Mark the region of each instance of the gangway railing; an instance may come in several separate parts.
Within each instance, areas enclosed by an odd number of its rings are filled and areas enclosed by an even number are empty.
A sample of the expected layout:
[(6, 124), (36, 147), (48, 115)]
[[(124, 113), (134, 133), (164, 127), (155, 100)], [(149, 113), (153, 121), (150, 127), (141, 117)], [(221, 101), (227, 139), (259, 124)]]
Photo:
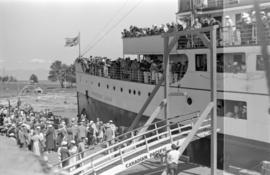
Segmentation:
[[(166, 125), (158, 126), (157, 128), (151, 129), (141, 134), (132, 137), (118, 143), (112, 145), (107, 148), (97, 152), (91, 155), (80, 160), (75, 163), (63, 168), (63, 170), (68, 171), (70, 175), (80, 174), (84, 175), (89, 174), (100, 174), (104, 175), (109, 174), (115, 174), (125, 170), (142, 162), (154, 156), (156, 152), (162, 152), (168, 150), (173, 142), (180, 147), (180, 154), (193, 139), (196, 134), (199, 138), (204, 137), (210, 134), (210, 119), (206, 119), (213, 106), (213, 103), (210, 103), (200, 116), (195, 123), (194, 119), (189, 119), (189, 124), (182, 125), (184, 123), (180, 121)], [(144, 138), (139, 140), (138, 138)]]

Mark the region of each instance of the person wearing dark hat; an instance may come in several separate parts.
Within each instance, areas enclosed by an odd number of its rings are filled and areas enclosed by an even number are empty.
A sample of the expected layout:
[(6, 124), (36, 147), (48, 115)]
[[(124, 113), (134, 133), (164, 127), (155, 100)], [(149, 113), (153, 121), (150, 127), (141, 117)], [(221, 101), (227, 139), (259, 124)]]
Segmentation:
[(167, 169), (168, 175), (176, 175), (177, 173), (178, 166), (178, 162), (180, 155), (178, 149), (178, 147), (174, 144), (173, 143), (171, 147), (172, 149), (168, 152), (167, 157)]

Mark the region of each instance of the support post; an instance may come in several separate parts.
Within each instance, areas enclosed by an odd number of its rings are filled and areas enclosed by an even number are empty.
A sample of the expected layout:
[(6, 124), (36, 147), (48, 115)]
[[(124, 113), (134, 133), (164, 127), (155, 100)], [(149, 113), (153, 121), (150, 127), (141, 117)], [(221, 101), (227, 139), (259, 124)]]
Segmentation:
[(137, 115), (133, 121), (131, 125), (128, 130), (129, 131), (133, 130), (136, 126), (141, 118), (144, 112), (152, 100), (162, 84), (164, 80), (164, 75), (163, 75), (156, 86), (155, 86), (150, 95), (147, 99)]
[[(166, 125), (168, 125), (169, 108), (169, 98), (168, 100), (169, 92), (169, 61), (169, 47), (168, 49), (169, 41), (169, 37), (164, 37), (164, 47), (163, 64), (163, 75), (165, 84), (164, 89), (164, 100), (165, 98), (167, 102), (164, 107), (164, 118), (166, 121)], [(166, 128), (167, 130), (169, 129), (167, 128)]]
[(78, 45), (79, 51), (79, 59), (81, 56), (81, 40), (80, 33), (79, 31), (78, 37), (79, 41)]
[(216, 61), (217, 63), (216, 56), (216, 32), (217, 26), (213, 26), (213, 27), (210, 33), (211, 33), (211, 43), (210, 52), (211, 72), (211, 100), (213, 104), (211, 119), (211, 126), (212, 130), (211, 141), (211, 175), (216, 175), (217, 173), (217, 111), (216, 102), (217, 98), (216, 93), (217, 89), (216, 76)]

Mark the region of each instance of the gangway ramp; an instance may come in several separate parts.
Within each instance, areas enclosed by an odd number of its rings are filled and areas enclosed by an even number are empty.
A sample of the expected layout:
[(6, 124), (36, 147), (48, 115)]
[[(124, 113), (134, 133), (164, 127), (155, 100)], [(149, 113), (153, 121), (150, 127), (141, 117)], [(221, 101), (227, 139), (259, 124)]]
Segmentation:
[(109, 175), (116, 174), (145, 161), (146, 160), (151, 158), (158, 152), (163, 152), (170, 149), (172, 142), (180, 147), (179, 152), (180, 150), (181, 155), (185, 149), (190, 142), (196, 139), (195, 135), (199, 138), (207, 136), (210, 134), (211, 122), (207, 117), (213, 106), (211, 102), (197, 120), (193, 124), (194, 119), (191, 119), (189, 124), (182, 125), (183, 121), (179, 121), (175, 123), (171, 123), (167, 125), (158, 126), (157, 128), (151, 129), (141, 134), (133, 136), (118, 143), (112, 145), (107, 148), (97, 152), (78, 161), (74, 164), (68, 166), (62, 169), (68, 171), (72, 175), (78, 174), (85, 175), (94, 174)]

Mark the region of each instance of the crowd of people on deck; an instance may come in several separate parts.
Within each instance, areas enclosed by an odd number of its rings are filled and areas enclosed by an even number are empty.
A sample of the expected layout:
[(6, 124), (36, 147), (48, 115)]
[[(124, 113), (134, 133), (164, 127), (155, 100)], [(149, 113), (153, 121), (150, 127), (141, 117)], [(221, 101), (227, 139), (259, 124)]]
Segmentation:
[[(126, 131), (126, 127), (117, 127), (111, 120), (104, 124), (98, 117), (96, 122), (87, 120), (85, 113), (76, 118), (68, 119), (60, 116), (56, 116), (48, 110), (46, 110), (39, 112), (35, 112), (32, 107), (28, 105), (29, 108), (21, 108), (20, 105), (13, 106), (9, 105), (8, 106), (0, 105), (0, 131), (1, 135), (5, 135), (11, 139), (13, 139), (21, 149), (32, 151), (35, 155), (39, 156), (45, 160), (47, 158), (45, 154), (48, 154), (52, 152), (57, 152), (58, 154), (59, 162), (63, 161), (61, 166), (66, 166), (69, 164), (74, 163), (79, 159), (83, 158), (85, 149), (92, 145), (102, 144), (109, 145), (113, 143), (117, 135), (122, 134)], [(74, 156), (69, 160), (64, 160), (75, 154), (79, 153), (78, 156)]]
[(122, 35), (123, 38), (134, 37), (148, 36), (155, 35), (159, 35), (166, 32), (170, 32), (179, 31), (183, 30), (183, 26), (177, 23), (172, 22), (172, 23), (163, 24), (159, 26), (157, 25), (152, 25), (152, 27), (140, 28), (142, 27), (132, 26), (132, 24), (129, 28), (129, 30), (125, 29), (123, 30)]
[[(108, 59), (107, 57), (92, 57), (88, 58), (81, 58), (77, 60), (82, 65), (83, 71), (89, 73), (93, 75), (100, 76), (108, 78), (139, 82), (149, 84), (157, 84), (161, 78), (163, 73), (162, 57), (158, 58), (158, 56), (150, 56), (140, 60), (136, 59), (130, 59), (129, 57), (125, 58), (119, 58), (115, 60)], [(182, 78), (184, 73), (187, 69), (187, 62), (175, 62), (170, 64), (171, 68), (170, 69), (172, 74), (170, 82), (172, 83), (178, 81)]]
[[(236, 16), (235, 23), (231, 16), (227, 15), (222, 18), (209, 17), (201, 16), (197, 15), (191, 23), (191, 18), (186, 18), (178, 19), (176, 24), (175, 22), (159, 25), (152, 25), (152, 27), (148, 27), (144, 28), (131, 25), (129, 29), (125, 29), (122, 33), (122, 37), (125, 38), (138, 37), (155, 35), (159, 35), (163, 33), (167, 33), (186, 30), (199, 29), (205, 27), (216, 25), (220, 27), (217, 32), (217, 41), (219, 46), (249, 44), (253, 44), (257, 43), (257, 36), (256, 15), (255, 11), (251, 11), (250, 13), (246, 12), (240, 13), (238, 18)], [(201, 40), (197, 37), (187, 36), (180, 37), (178, 47), (181, 48), (200, 47), (204, 46)], [(267, 30), (270, 28), (270, 11), (266, 9), (260, 11), (260, 16), (263, 23)], [(265, 34), (269, 37), (270, 33), (269, 31)], [(205, 34), (209, 37), (209, 32)]]

